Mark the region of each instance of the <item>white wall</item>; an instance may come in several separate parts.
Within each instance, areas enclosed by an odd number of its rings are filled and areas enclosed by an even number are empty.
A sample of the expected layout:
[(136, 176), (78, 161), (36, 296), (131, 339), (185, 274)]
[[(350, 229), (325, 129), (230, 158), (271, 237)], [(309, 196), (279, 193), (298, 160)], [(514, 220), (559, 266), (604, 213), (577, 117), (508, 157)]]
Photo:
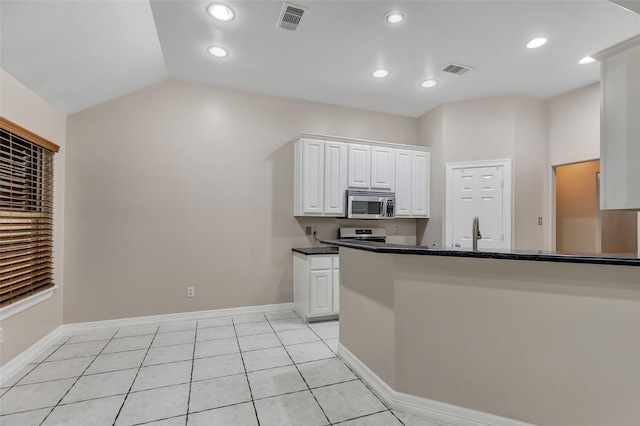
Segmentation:
[(28, 130), (60, 146), (60, 151), (55, 155), (54, 182), (54, 282), (60, 287), (50, 299), (26, 310), (3, 321), (4, 340), (0, 347), (0, 366), (5, 364), (62, 324), (64, 245), (65, 160), (66, 152), (66, 117), (3, 70), (0, 70), (0, 115)]
[[(68, 120), (65, 293), (64, 323), (286, 302), (293, 300), (291, 247), (311, 244), (303, 229), (310, 221), (293, 218), (293, 144), (289, 141), (300, 131), (409, 144), (417, 144), (416, 119), (173, 81), (167, 81), (70, 116)], [(318, 219), (319, 234), (331, 236), (340, 225), (336, 219)], [(415, 222), (409, 221), (401, 225), (401, 232), (415, 235)], [(186, 299), (186, 286), (194, 286), (196, 298)]]

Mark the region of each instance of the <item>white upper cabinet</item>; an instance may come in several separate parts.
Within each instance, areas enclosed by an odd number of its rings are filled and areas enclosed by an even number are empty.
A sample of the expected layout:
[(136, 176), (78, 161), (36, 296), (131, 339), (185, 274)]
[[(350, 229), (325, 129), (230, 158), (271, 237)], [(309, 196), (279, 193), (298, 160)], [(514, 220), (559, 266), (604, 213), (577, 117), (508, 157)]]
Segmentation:
[(414, 217), (429, 217), (429, 197), (430, 175), (430, 152), (411, 152), (412, 170), (411, 178), (412, 182), (411, 201), (411, 215)]
[(395, 181), (396, 185), (395, 190), (395, 215), (398, 217), (406, 217), (410, 216), (412, 212), (411, 209), (412, 188), (411, 184), (412, 180), (412, 160), (411, 151), (405, 150), (396, 150), (395, 157), (395, 168), (396, 176)]
[(425, 151), (400, 150), (396, 150), (395, 173), (396, 178), (395, 187), (396, 203), (395, 201), (396, 217), (419, 217), (424, 218), (429, 217), (430, 153)]
[(394, 190), (395, 174), (395, 149), (386, 147), (372, 146), (371, 149), (371, 181), (370, 188), (376, 190)]
[(602, 93), (601, 118), (600, 173), (600, 208), (604, 210), (614, 210), (621, 209), (640, 210), (640, 135), (640, 35), (591, 56), (601, 61), (601, 89)]
[(345, 191), (349, 188), (353, 189), (379, 191), (396, 191), (395, 215), (399, 217), (429, 217), (429, 149), (424, 147), (364, 141), (352, 139), (314, 135), (305, 133), (298, 136), (294, 141), (295, 162), (294, 167), (294, 216), (308, 216), (345, 217)]
[(370, 146), (354, 144), (348, 144), (348, 187), (350, 188), (369, 189), (370, 188), (371, 152)]
[(296, 181), (294, 184), (295, 190), (294, 199), (295, 197), (294, 215), (323, 215), (324, 187), (324, 142), (311, 139), (302, 139), (295, 146), (296, 163), (295, 168)]
[(338, 142), (325, 142), (324, 151), (325, 155), (324, 170), (324, 214), (328, 216), (344, 216), (345, 212), (344, 206), (345, 200), (345, 192), (347, 188), (347, 163), (348, 159), (347, 144)]

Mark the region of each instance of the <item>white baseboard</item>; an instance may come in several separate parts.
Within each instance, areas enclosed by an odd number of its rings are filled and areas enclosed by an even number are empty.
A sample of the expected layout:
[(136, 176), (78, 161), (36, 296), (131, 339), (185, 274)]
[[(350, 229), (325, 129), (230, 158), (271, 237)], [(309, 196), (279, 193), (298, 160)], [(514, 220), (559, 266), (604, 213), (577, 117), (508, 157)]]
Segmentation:
[(419, 416), (427, 420), (435, 422), (442, 422), (452, 426), (533, 426), (531, 424), (491, 414), (457, 406), (395, 391), (346, 348), (338, 343), (338, 355), (371, 389), (386, 405), (395, 410), (402, 411)]
[(159, 324), (163, 324), (242, 315), (275, 313), (293, 310), (293, 303), (283, 303), (281, 304), (274, 304), (200, 311), (119, 319), (68, 324), (63, 324), (16, 357), (0, 368), (0, 383), (4, 382), (35, 359), (41, 353), (63, 336), (68, 336), (76, 334), (87, 333), (104, 329)]
[(45, 336), (26, 350), (1, 367), (0, 370), (0, 384), (4, 382), (23, 368), (63, 336), (63, 326), (61, 325)]
[(283, 303), (279, 304), (263, 305), (244, 307), (230, 308), (159, 315), (88, 322), (67, 324), (64, 325), (63, 335), (71, 335), (96, 331), (102, 329), (170, 323), (192, 321), (215, 318), (241, 315), (274, 313), (293, 310), (293, 303)]

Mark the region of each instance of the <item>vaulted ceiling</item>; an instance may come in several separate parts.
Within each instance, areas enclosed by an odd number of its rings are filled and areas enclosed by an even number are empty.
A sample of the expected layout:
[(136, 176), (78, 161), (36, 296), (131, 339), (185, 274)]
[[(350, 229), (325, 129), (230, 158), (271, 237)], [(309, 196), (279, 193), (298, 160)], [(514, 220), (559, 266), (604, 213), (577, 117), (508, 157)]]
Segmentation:
[[(640, 33), (640, 15), (605, 0), (578, 1), (293, 1), (306, 9), (296, 32), (276, 27), (284, 3), (280, 1), (222, 1), (235, 11), (235, 19), (220, 23), (206, 14), (210, 1), (133, 0), (35, 1), (0, 1), (1, 26), (1, 67), (65, 114), (73, 113), (170, 78), (298, 99), (416, 117), (442, 103), (507, 94), (518, 94), (545, 99), (599, 81), (599, 64), (578, 65), (580, 59)], [(384, 14), (393, 9), (403, 10), (406, 20), (394, 26), (383, 21)], [(473, 70), (461, 76), (441, 71), (449, 62), (469, 66)], [(210, 45), (221, 45), (230, 51), (226, 58), (215, 58), (206, 51)], [(546, 37), (549, 43), (537, 49), (526, 49), (525, 44), (535, 37)], [(422, 89), (418, 83), (427, 78), (439, 80), (438, 86)], [(389, 69), (389, 77), (377, 79), (370, 75), (377, 68)]]

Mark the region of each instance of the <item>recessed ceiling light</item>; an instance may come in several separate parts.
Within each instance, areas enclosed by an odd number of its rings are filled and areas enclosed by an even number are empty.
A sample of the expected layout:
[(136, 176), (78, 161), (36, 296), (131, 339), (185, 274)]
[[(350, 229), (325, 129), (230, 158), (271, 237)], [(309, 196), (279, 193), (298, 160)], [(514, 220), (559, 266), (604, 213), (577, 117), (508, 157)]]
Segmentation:
[(527, 43), (526, 47), (531, 49), (540, 47), (546, 44), (547, 40), (546, 38), (536, 38)]
[(428, 88), (436, 86), (438, 83), (438, 81), (433, 79), (429, 79), (422, 81), (420, 84), (420, 86), (424, 88)]
[(232, 9), (224, 4), (218, 3), (212, 3), (208, 8), (208, 13), (215, 19), (220, 21), (225, 22), (231, 21), (234, 17), (234, 13)]
[(596, 61), (595, 59), (589, 56), (587, 56), (583, 58), (579, 61), (579, 64), (585, 65), (583, 64), (588, 64), (592, 63)]
[(372, 73), (372, 76), (378, 78), (383, 78), (389, 75), (389, 71), (384, 69), (378, 69)]
[(215, 57), (222, 58), (228, 56), (228, 51), (225, 49), (221, 47), (217, 46), (212, 46), (208, 48), (208, 52), (213, 56)]
[(398, 10), (393, 10), (388, 12), (387, 12), (384, 17), (385, 22), (392, 24), (398, 23), (402, 21), (404, 18), (404, 14), (402, 11)]

